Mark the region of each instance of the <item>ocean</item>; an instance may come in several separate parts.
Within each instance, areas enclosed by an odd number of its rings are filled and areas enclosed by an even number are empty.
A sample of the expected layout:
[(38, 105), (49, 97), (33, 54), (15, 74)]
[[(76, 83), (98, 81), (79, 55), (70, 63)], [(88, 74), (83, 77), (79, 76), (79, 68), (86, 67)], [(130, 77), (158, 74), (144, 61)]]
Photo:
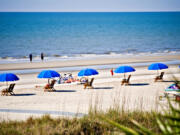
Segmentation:
[(180, 54), (180, 12), (84, 12), (52, 12), (0, 12), (0, 63), (15, 62), (29, 62), (28, 55), (32, 53), (34, 61), (40, 61), (40, 54), (42, 51), (45, 55), (45, 60), (61, 60), (104, 57), (118, 57), (123, 56), (167, 54)]

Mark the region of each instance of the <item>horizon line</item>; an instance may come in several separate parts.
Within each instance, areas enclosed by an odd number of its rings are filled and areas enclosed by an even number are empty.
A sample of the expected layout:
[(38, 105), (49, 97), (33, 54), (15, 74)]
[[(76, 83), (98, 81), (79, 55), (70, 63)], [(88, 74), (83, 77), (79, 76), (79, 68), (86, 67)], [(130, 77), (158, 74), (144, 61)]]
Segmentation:
[(67, 13), (65, 12), (69, 13), (67, 12), (72, 13), (72, 12), (77, 13), (82, 13), (80, 12), (85, 13), (89, 13), (87, 12), (91, 13), (95, 12), (96, 13), (100, 12), (98, 13), (104, 13), (102, 12), (106, 13), (104, 12), (109, 13), (107, 12), (111, 13), (112, 12), (113, 13), (114, 12), (118, 13), (116, 12), (180, 12), (180, 9), (179, 11), (177, 10), (178, 11), (174, 10), (160, 10), (162, 11), (0, 11), (1, 12), (23, 12), (21, 13), (30, 12), (34, 13), (33, 12), (35, 13), (36, 12), (38, 13), (39, 12), (39, 13), (44, 12), (48, 13), (46, 12), (59, 13), (57, 12), (62, 13)]

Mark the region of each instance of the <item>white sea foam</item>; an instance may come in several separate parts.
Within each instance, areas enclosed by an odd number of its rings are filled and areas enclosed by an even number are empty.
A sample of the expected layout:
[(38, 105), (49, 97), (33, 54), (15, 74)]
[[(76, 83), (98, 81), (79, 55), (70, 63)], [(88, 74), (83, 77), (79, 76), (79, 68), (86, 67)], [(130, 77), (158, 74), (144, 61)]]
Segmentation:
[[(60, 56), (55, 55), (51, 56), (45, 56), (44, 60), (47, 61), (54, 61), (58, 60), (59, 61), (70, 60), (87, 59), (104, 58), (124, 58), (136, 56), (151, 56), (172, 55), (170, 54), (177, 55), (175, 54), (179, 55), (180, 53), (180, 51), (172, 51), (165, 50), (162, 52), (160, 51), (158, 52), (153, 53), (151, 52), (132, 53), (119, 53), (111, 52), (104, 54), (78, 54), (71, 56), (66, 55), (62, 56), (58, 55)], [(17, 57), (0, 57), (0, 64), (7, 63), (25, 63), (29, 62), (29, 58), (27, 57), (15, 58)], [(33, 57), (33, 62), (40, 62), (41, 60), (40, 55), (39, 57), (38, 55)]]

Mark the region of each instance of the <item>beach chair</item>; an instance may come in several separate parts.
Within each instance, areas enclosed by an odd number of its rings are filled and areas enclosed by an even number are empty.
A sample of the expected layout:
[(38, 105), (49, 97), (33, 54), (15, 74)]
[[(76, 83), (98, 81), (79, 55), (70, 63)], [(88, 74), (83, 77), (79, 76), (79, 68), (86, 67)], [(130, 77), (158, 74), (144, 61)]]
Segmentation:
[(156, 76), (156, 79), (155, 77), (154, 82), (157, 82), (158, 80), (163, 81), (164, 72), (160, 72), (162, 73), (158, 76)]
[(47, 84), (44, 88), (44, 92), (50, 92), (55, 91), (54, 86), (54, 85), (56, 81), (57, 80), (52, 80), (50, 84)]
[(129, 83), (129, 81), (131, 77), (131, 74), (130, 76), (129, 74), (128, 79), (123, 79), (121, 83), (121, 85), (125, 85), (123, 84), (128, 85)]
[(15, 83), (11, 84), (10, 85), (8, 88), (4, 89), (1, 91), (1, 95), (4, 96), (4, 95), (8, 96), (8, 94), (13, 95), (15, 95), (13, 91), (15, 84)]
[(86, 87), (93, 88), (92, 83), (93, 85), (94, 78), (92, 78), (90, 82), (88, 82), (84, 83), (84, 89), (86, 89)]

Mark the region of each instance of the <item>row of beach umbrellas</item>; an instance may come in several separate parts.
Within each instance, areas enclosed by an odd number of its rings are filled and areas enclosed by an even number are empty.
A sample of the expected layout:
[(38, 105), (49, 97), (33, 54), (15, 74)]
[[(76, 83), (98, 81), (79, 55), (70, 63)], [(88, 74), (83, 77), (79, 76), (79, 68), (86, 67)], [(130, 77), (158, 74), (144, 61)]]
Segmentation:
[[(167, 69), (168, 67), (168, 66), (162, 63), (155, 63), (151, 64), (148, 68), (148, 70), (157, 70), (157, 74), (159, 74), (158, 71), (163, 69)], [(129, 66), (121, 66), (119, 67), (113, 72), (118, 73), (124, 73), (124, 79), (125, 77), (125, 73), (130, 72), (134, 72), (135, 70), (133, 67)]]
[[(53, 70), (43, 70), (43, 71), (39, 73), (38, 78), (46, 78), (48, 79), (48, 83), (49, 83), (49, 79), (57, 77), (60, 77), (60, 74), (57, 72)], [(8, 82), (11, 81), (16, 81), (20, 79), (14, 74), (12, 73), (2, 73), (4, 74), (0, 74), (0, 82), (6, 82), (8, 86)], [(78, 76), (88, 76), (100, 74), (95, 69), (87, 68), (82, 70), (78, 73)], [(119, 67), (113, 72), (118, 73), (124, 73), (124, 79), (125, 77), (125, 73), (129, 72), (133, 72), (136, 70), (133, 67), (129, 66), (121, 66)], [(168, 67), (168, 66), (162, 63), (155, 63), (151, 64), (148, 68), (148, 70), (157, 70), (157, 74), (158, 72), (158, 70), (165, 69), (169, 68)], [(180, 66), (179, 67), (180, 69)]]

